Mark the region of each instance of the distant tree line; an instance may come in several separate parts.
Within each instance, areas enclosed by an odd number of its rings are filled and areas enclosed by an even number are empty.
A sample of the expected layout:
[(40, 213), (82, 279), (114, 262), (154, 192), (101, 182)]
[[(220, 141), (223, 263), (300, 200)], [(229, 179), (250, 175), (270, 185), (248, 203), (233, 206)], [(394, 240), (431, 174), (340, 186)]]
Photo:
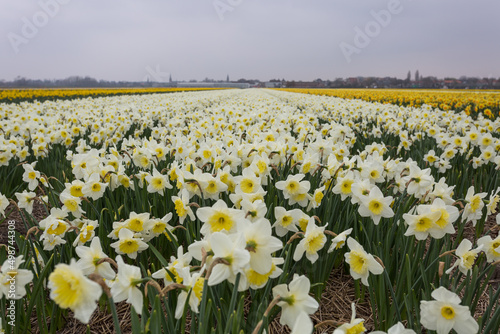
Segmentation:
[(423, 77), (416, 71), (415, 80), (411, 80), (410, 72), (406, 79), (400, 79), (393, 77), (362, 77), (340, 78), (333, 80), (324, 80), (318, 79), (309, 82), (301, 81), (290, 81), (282, 82), (282, 87), (295, 88), (415, 88), (438, 89), (446, 88), (451, 89), (500, 89), (500, 78), (480, 78), (472, 77), (448, 78), (440, 79), (431, 76)]
[(166, 87), (173, 86), (169, 83), (143, 82), (113, 81), (100, 80), (87, 76), (83, 77), (79, 76), (72, 76), (65, 79), (56, 79), (52, 80), (48, 79), (41, 80), (29, 79), (22, 77), (18, 77), (11, 81), (0, 80), (0, 87), (11, 88), (114, 88), (125, 87), (123, 88), (132, 87)]
[[(447, 78), (441, 79), (431, 76), (424, 77), (416, 70), (414, 80), (412, 80), (411, 72), (408, 72), (406, 79), (400, 79), (393, 77), (362, 77), (340, 78), (333, 80), (327, 80), (317, 79), (313, 81), (300, 81), (280, 79), (273, 79), (269, 81), (279, 87), (298, 88), (430, 88), (469, 89), (500, 89), (500, 78), (483, 78), (473, 77)], [(125, 81), (112, 81), (100, 80), (87, 76), (83, 77), (79, 76), (73, 76), (63, 79), (51, 79), (38, 80), (19, 77), (11, 81), (0, 80), (0, 88), (109, 88), (152, 87), (177, 87), (177, 81), (163, 82), (139, 81), (135, 82)], [(237, 83), (248, 83), (254, 87), (266, 87), (265, 82), (257, 79), (245, 79), (243, 78), (236, 81), (231, 81)], [(220, 82), (212, 79), (205, 78), (202, 82)], [(188, 82), (198, 82), (195, 79)]]

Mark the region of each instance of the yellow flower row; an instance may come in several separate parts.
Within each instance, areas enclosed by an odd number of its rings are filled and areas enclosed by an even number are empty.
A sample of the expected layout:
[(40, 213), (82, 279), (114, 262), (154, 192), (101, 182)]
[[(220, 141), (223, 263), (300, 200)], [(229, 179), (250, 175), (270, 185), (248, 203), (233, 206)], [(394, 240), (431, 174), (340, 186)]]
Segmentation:
[(10, 89), (0, 90), (0, 103), (7, 103), (38, 100), (39, 101), (61, 99), (81, 98), (122, 95), (160, 93), (166, 93), (186, 91), (212, 90), (221, 88), (108, 88), (98, 88), (76, 89), (72, 89)]
[(348, 99), (360, 99), (365, 101), (395, 104), (398, 105), (419, 107), (424, 104), (444, 110), (464, 111), (466, 114), (474, 117), (482, 113), (486, 117), (493, 119), (499, 116), (500, 108), (500, 91), (476, 91), (454, 90), (416, 90), (394, 89), (281, 89), (288, 91), (308, 94), (332, 96)]

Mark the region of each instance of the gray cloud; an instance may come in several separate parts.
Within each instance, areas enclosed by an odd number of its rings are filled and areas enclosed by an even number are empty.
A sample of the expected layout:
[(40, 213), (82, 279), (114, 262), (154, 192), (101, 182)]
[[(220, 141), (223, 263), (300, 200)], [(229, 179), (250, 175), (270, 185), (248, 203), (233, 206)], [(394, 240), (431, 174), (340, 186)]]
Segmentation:
[[(391, 0), (330, 1), (326, 0), (305, 1), (293, 0), (161, 0), (137, 1), (67, 0), (63, 0), (15, 1), (0, 0), (0, 79), (12, 79), (18, 75), (33, 78), (61, 78), (73, 75), (86, 75), (109, 80), (141, 80), (148, 74), (146, 68), (158, 66), (178, 79), (202, 79), (206, 77), (223, 79), (228, 73), (232, 79), (244, 78), (257, 78), (265, 80), (275, 78), (310, 80), (317, 78), (329, 79), (352, 76), (391, 76), (404, 77), (409, 70), (440, 77), (465, 75), (500, 77), (498, 62), (500, 51), (500, 21), (495, 17), (500, 11), (500, 3), (496, 0), (469, 1), (465, 0), (400, 0), (400, 13), (391, 15), (390, 22), (371, 38), (369, 44), (351, 55), (349, 63), (339, 46), (342, 42), (355, 46), (356, 26), (363, 31), (369, 23), (375, 21), (372, 11), (378, 12), (387, 9)], [(40, 4), (61, 1), (57, 11), (34, 35), (17, 46), (19, 53), (15, 52), (8, 38), (14, 34), (23, 38), (22, 28), (27, 20), (33, 23), (34, 17), (43, 10)], [(232, 4), (221, 20), (214, 6), (215, 1)]]

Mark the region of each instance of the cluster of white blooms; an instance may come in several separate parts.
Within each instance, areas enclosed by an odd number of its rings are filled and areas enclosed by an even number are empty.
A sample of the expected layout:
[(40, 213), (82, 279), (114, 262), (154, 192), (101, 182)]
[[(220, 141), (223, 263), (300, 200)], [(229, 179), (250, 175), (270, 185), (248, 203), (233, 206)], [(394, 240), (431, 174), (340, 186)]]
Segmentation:
[[(329, 253), (348, 247), (343, 255), (353, 277), (368, 286), (369, 274), (383, 274), (382, 261), (366, 251), (352, 234), (352, 227), (336, 235), (330, 230), (334, 222), (323, 221), (314, 215), (323, 205), (325, 196), (335, 196), (354, 205), (363, 221), (376, 225), (395, 216), (394, 200), (403, 195), (413, 196), (416, 204), (396, 223), (405, 225), (405, 236), (419, 240), (440, 239), (456, 232), (456, 222), (474, 224), (498, 209), (500, 188), (490, 193), (476, 191), (479, 187), (470, 186), (463, 200), (463, 212), (456, 206), (455, 185), (434, 175), (445, 175), (459, 156), (468, 159), (475, 169), (490, 165), (500, 169), (500, 139), (492, 135), (500, 129), (500, 120), (472, 119), (464, 114), (424, 107), (418, 109), (318, 96), (309, 96), (273, 91), (221, 91), (139, 96), (127, 96), (0, 106), (0, 167), (23, 163), (25, 190), (15, 193), (18, 207), (31, 214), (35, 201), (50, 203), (38, 190), (57, 196), (47, 217), (39, 222), (40, 240), (44, 251), (52, 251), (58, 247), (74, 247), (80, 260), (58, 265), (49, 278), (52, 299), (63, 308), (71, 308), (78, 319), (87, 323), (102, 292), (100, 285), (87, 277), (94, 273), (105, 279), (115, 302), (126, 300), (139, 314), (143, 310), (143, 292), (138, 287), (148, 279), (159, 280), (165, 286), (181, 285), (175, 317), (180, 318), (187, 302), (197, 314), (205, 279), (210, 287), (226, 282), (238, 285), (237, 290), (260, 289), (282, 274), (285, 260), (280, 253), (287, 243), (294, 242), (293, 260), (315, 263), (326, 245)], [(305, 275), (272, 289), (282, 308), (281, 323), (297, 329), (313, 330), (309, 315), (317, 309), (318, 303), (308, 295), (310, 283)], [(199, 225), (195, 241), (177, 247), (177, 254), (168, 254), (168, 264), (145, 279), (139, 267), (126, 262), (150, 251), (149, 243), (157, 237), (176, 241), (176, 229), (189, 229)], [(477, 240), (477, 248), (467, 239), (456, 250), (457, 260), (447, 273), (457, 267), (463, 274), (471, 270), (479, 253), (484, 251), (490, 263), (500, 260), (500, 240), (487, 235)], [(110, 215), (114, 221), (106, 231), (100, 219), (90, 219), (97, 204), (110, 211), (109, 197), (120, 191), (131, 197), (135, 194), (167, 203), (174, 209), (154, 217), (154, 200), (130, 204), (125, 209), (119, 204)], [(52, 151), (62, 149), (71, 172), (64, 180), (53, 180), (39, 168), (40, 163), (27, 161), (50, 157)], [(464, 314), (458, 300), (439, 289), (432, 294), (438, 301), (451, 299), (448, 309), (440, 311), (445, 319)], [(420, 161), (394, 157), (416, 148), (423, 139), (435, 140), (435, 149), (422, 152)], [(422, 303), (423, 324), (429, 329), (443, 328), (433, 313), (436, 302)], [(353, 310), (353, 320), (334, 333), (363, 333), (365, 329)], [(389, 147), (379, 140), (363, 147), (356, 142), (359, 136), (376, 139), (386, 136), (397, 139), (399, 146)], [(399, 324), (390, 329), (388, 333), (412, 333)], [(4, 214), (8, 199), (0, 193), (0, 213)], [(446, 328), (465, 323), (472, 329), (472, 321), (447, 322)], [(110, 251), (116, 254), (117, 274), (111, 267)], [(111, 240), (109, 249), (102, 249), (103, 237)]]

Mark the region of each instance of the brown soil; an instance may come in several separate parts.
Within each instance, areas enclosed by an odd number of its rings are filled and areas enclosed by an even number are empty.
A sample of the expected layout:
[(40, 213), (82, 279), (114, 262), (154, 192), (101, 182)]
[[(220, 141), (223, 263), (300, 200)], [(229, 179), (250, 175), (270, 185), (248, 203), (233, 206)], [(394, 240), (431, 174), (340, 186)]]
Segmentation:
[[(9, 204), (5, 211), (6, 216), (4, 221), (0, 225), (0, 244), (7, 244), (8, 238), (7, 240), (8, 232), (8, 226), (10, 221), (15, 221), (15, 230), (21, 234), (26, 235), (27, 231), (24, 223), (21, 214), (16, 206), (12, 204)], [(36, 200), (33, 206), (33, 210), (31, 215), (39, 222), (47, 217), (46, 209), (43, 204)]]
[[(351, 305), (354, 302), (356, 306), (356, 318), (361, 318), (365, 320), (364, 326), (369, 330), (373, 330), (373, 324), (372, 313), (367, 293), (363, 302), (355, 297), (354, 281), (349, 273), (345, 273), (342, 266), (340, 268), (334, 269), (330, 275), (326, 288), (321, 297), (319, 310), (311, 317), (316, 324), (329, 320), (333, 320), (337, 323), (347, 323), (351, 321), (352, 312)], [(320, 326), (314, 333), (330, 333), (336, 328), (331, 326)]]
[[(373, 322), (371, 309), (368, 300), (368, 295), (365, 296), (364, 302), (360, 302), (360, 300), (355, 298), (355, 294), (354, 281), (349, 273), (345, 273), (342, 267), (332, 270), (324, 292), (319, 303), (319, 310), (311, 316), (315, 326), (323, 322), (330, 321), (339, 324), (350, 322), (352, 314), (351, 305), (354, 301), (356, 305), (356, 318), (361, 318), (365, 320), (365, 327), (369, 330), (373, 330)], [(279, 316), (269, 325), (269, 332), (273, 334), (290, 333), (291, 329), (287, 327), (284, 328), (279, 322)], [(323, 333), (332, 333), (336, 327), (331, 324), (326, 324), (317, 327), (314, 333), (318, 334)]]
[[(89, 322), (89, 329), (91, 334), (99, 334), (114, 333), (114, 325), (112, 315), (104, 309), (105, 310), (96, 310), (93, 314)], [(124, 302), (116, 303), (116, 308), (120, 325), (121, 332), (124, 334), (132, 334), (130, 305)], [(64, 328), (56, 333), (61, 334), (78, 334), (87, 332), (87, 325), (83, 324), (74, 318), (73, 313), (71, 310), (65, 318), (66, 324)], [(32, 327), (34, 330), (34, 334), (41, 334), (36, 316), (32, 318)], [(50, 324), (50, 319), (47, 319), (47, 323)]]

